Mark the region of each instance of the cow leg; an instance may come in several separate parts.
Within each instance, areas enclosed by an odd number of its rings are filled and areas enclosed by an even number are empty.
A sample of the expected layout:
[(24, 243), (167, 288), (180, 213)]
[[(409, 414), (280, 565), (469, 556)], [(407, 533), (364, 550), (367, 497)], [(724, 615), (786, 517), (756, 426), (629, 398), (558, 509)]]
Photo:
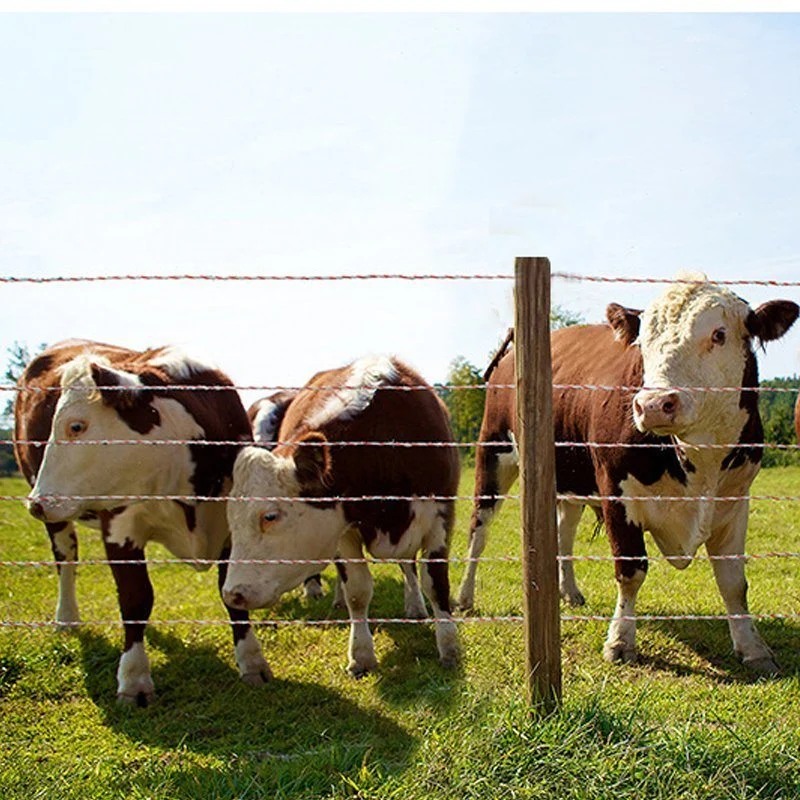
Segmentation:
[(343, 536), (340, 542), (339, 556), (345, 561), (337, 563), (345, 600), (351, 621), (348, 672), (358, 679), (377, 667), (373, 639), (367, 621), (368, 611), (373, 592), (373, 581), (368, 564), (349, 562), (346, 559), (364, 559), (360, 536), (356, 530), (351, 528)]
[[(151, 678), (149, 662), (143, 642), (146, 621), (150, 615), (153, 603), (153, 592), (145, 563), (112, 563), (111, 569), (116, 584), (125, 637), (124, 650), (120, 659), (117, 675), (118, 688), (117, 692), (118, 702), (146, 707), (154, 697), (154, 686)], [(144, 561), (144, 550), (127, 542), (122, 545), (109, 541), (107, 523), (103, 520), (103, 535), (107, 559), (114, 561)]]
[(323, 592), (320, 574), (315, 574), (308, 578), (304, 582), (304, 596), (307, 600), (314, 599), (318, 599), (323, 596)]
[[(557, 518), (558, 548), (560, 556), (572, 556), (575, 536), (584, 509), (584, 505), (562, 501), (557, 503)], [(574, 562), (570, 559), (559, 559), (559, 586), (561, 597), (571, 606), (581, 606), (585, 604), (585, 599), (577, 585), (574, 573)]]
[[(507, 494), (518, 474), (518, 460), (515, 447), (511, 445), (509, 453), (498, 453), (495, 447), (478, 447), (476, 457), (475, 499), (469, 534), (469, 555), (465, 573), (459, 589), (458, 604), (463, 611), (473, 608), (476, 576), (478, 561), (486, 546), (489, 525), (502, 505), (502, 499), (494, 496)], [(482, 432), (480, 442), (489, 441)]]
[(334, 596), (332, 606), (335, 609), (341, 609), (346, 608), (346, 602), (343, 585), (343, 581), (341, 575), (337, 573), (337, 579), (335, 583)]
[(604, 656), (607, 661), (631, 663), (635, 661), (637, 656), (635, 643), (636, 621), (625, 617), (635, 616), (635, 603), (638, 592), (646, 576), (648, 565), (642, 528), (627, 521), (624, 507), (621, 502), (604, 502), (603, 509), (606, 527), (615, 561), (615, 573), (618, 590), (617, 602), (604, 647)]
[[(775, 675), (780, 671), (772, 652), (762, 639), (752, 619), (729, 619), (728, 624), (735, 652), (745, 666), (760, 674)], [(749, 615), (744, 558), (731, 559), (712, 559), (712, 565), (716, 581), (728, 615)], [(744, 551), (748, 512), (748, 501), (740, 501), (732, 519), (713, 533), (706, 545), (709, 556), (726, 555), (742, 555)]]
[[(58, 595), (55, 618), (60, 627), (69, 628), (71, 623), (79, 622), (80, 618), (79, 614), (76, 590), (76, 565), (57, 563), (57, 568), (59, 581), (58, 590)], [(70, 522), (44, 523), (49, 536), (54, 557), (57, 562), (70, 561), (76, 561), (78, 557), (78, 544), (74, 525), (71, 521)]]
[(424, 619), (427, 614), (417, 575), (416, 563), (403, 563), (400, 565), (404, 576), (404, 608), (406, 617), (412, 619)]
[(273, 677), (270, 668), (263, 655), (260, 644), (249, 622), (249, 611), (234, 608), (225, 603), (222, 591), (227, 574), (228, 566), (227, 562), (230, 557), (230, 547), (225, 547), (220, 555), (220, 562), (218, 566), (218, 588), (232, 624), (232, 629), (235, 657), (242, 681), (250, 685), (261, 685)]
[(453, 667), (458, 663), (459, 653), (456, 625), (451, 617), (449, 575), (449, 533), (445, 520), (452, 519), (452, 512), (444, 508), (442, 504), (431, 529), (422, 542), (423, 554), (424, 559), (438, 559), (433, 562), (426, 560), (422, 570), (422, 582), (423, 590), (431, 605), (435, 621), (435, 633), (440, 662), (444, 667)]

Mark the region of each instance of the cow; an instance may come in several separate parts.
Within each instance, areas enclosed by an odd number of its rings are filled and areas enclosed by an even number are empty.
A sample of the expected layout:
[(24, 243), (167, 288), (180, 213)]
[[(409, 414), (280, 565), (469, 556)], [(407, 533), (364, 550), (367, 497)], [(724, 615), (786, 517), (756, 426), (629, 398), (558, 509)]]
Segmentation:
[[(100, 530), (115, 581), (124, 628), (124, 648), (117, 673), (118, 700), (145, 706), (154, 698), (154, 688), (143, 640), (145, 625), (153, 605), (153, 592), (144, 560), (148, 541), (162, 542), (176, 557), (191, 559), (228, 559), (230, 538), (223, 501), (191, 499), (195, 497), (223, 498), (231, 486), (233, 466), (240, 444), (252, 441), (246, 412), (228, 377), (214, 367), (192, 359), (177, 348), (163, 347), (140, 352), (85, 340), (71, 340), (50, 347), (31, 361), (21, 376), (15, 410), (15, 453), (21, 472), (32, 487), (27, 499), (28, 511), (45, 524), (56, 562), (74, 562), (79, 554), (75, 525), (78, 521)], [(239, 673), (246, 683), (256, 685), (270, 678), (270, 672), (244, 610), (228, 606)], [(64, 628), (79, 622), (74, 563), (58, 566), (59, 582), (56, 622)], [(189, 499), (164, 500), (103, 499), (131, 495), (173, 495)], [(179, 440), (182, 444), (148, 445), (150, 440)], [(224, 583), (227, 564), (219, 564), (219, 588)], [(189, 440), (226, 441), (226, 445), (193, 443)], [(128, 440), (130, 444), (101, 444), (98, 440)]]
[[(779, 339), (797, 320), (798, 304), (783, 300), (768, 301), (753, 311), (743, 299), (695, 274), (676, 281), (642, 312), (613, 303), (607, 307), (607, 324), (574, 326), (552, 332), (551, 344), (554, 388), (554, 429), (556, 442), (577, 444), (556, 447), (556, 478), (558, 493), (579, 496), (557, 502), (557, 531), (560, 555), (570, 557), (578, 524), (586, 504), (594, 507), (607, 532), (615, 562), (618, 599), (603, 651), (608, 661), (635, 662), (635, 601), (648, 567), (643, 532), (649, 531), (662, 553), (679, 569), (687, 567), (702, 544), (711, 557), (717, 584), (729, 616), (748, 615), (743, 555), (748, 517), (748, 490), (761, 465), (763, 430), (757, 402), (758, 370), (753, 345)], [(500, 503), (484, 496), (507, 493), (518, 473), (516, 393), (501, 386), (515, 383), (514, 351), (502, 353), (490, 375), (480, 441), (500, 447), (479, 447), (476, 468), (476, 500), (470, 528), (470, 558), (477, 558), (485, 547), (487, 527)], [(745, 665), (760, 673), (775, 674), (777, 665), (750, 618), (730, 618), (729, 627), (735, 651)], [(559, 570), (560, 593), (571, 606), (584, 604), (570, 560), (561, 559)], [(473, 606), (476, 562), (471, 561), (460, 588), (459, 601), (463, 609)], [(635, 393), (618, 390), (587, 391), (563, 386), (588, 385), (636, 388)], [(658, 500), (658, 496), (685, 498), (743, 497), (737, 500)], [(693, 391), (689, 388), (746, 387), (741, 391)], [(586, 447), (586, 443), (621, 444), (617, 447)]]
[[(348, 672), (357, 678), (377, 667), (372, 637), (366, 620), (373, 586), (368, 565), (361, 560), (365, 548), (373, 558), (410, 559), (403, 566), (408, 587), (419, 593), (414, 560), (420, 549), (426, 561), (421, 568), (421, 585), (432, 607), (440, 662), (451, 667), (458, 659), (457, 639), (451, 613), (447, 559), (454, 520), (454, 496), (458, 488), (459, 462), (446, 409), (440, 399), (415, 371), (395, 358), (370, 355), (341, 368), (318, 372), (289, 404), (279, 430), (280, 445), (273, 450), (257, 446), (244, 447), (236, 459), (228, 516), (232, 537), (232, 563), (222, 590), (227, 604), (239, 609), (265, 608), (319, 569), (315, 564), (241, 563), (256, 560), (335, 560), (351, 622)], [(439, 442), (447, 446), (396, 447), (395, 442)], [(343, 446), (338, 442), (381, 442), (388, 446)]]

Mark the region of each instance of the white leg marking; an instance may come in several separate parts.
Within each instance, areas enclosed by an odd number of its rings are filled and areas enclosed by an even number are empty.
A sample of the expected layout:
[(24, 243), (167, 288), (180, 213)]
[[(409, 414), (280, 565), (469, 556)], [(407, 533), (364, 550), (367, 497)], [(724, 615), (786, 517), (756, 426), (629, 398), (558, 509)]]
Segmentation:
[[(72, 565), (65, 565), (58, 568), (58, 595), (55, 616), (57, 623), (71, 623), (80, 621), (76, 589), (76, 567)], [(65, 560), (76, 561), (78, 555), (74, 524), (70, 521), (65, 529), (56, 533), (52, 537), (55, 545)]]
[[(752, 619), (730, 619), (728, 623), (735, 653), (745, 665), (759, 673), (775, 675), (779, 672), (773, 653), (761, 637)], [(729, 615), (749, 614), (747, 599), (747, 585), (743, 558), (727, 560), (713, 560), (712, 564), (717, 584)], [(730, 521), (714, 533), (706, 544), (708, 555), (740, 554), (744, 552), (749, 503), (743, 501)]]
[(404, 576), (404, 609), (407, 618), (414, 619), (421, 619), (425, 618), (427, 614), (424, 601), (417, 576), (416, 569), (414, 564), (401, 564), (401, 568)]
[(636, 661), (636, 647), (635, 643), (636, 627), (635, 620), (619, 619), (624, 616), (634, 616), (636, 596), (646, 576), (645, 570), (637, 569), (633, 576), (618, 579), (618, 597), (613, 619), (610, 624), (606, 641), (604, 647), (604, 656), (606, 660), (613, 662), (620, 661), (630, 663)]
[[(558, 553), (563, 556), (572, 556), (575, 536), (584, 509), (583, 505), (561, 501), (557, 505)], [(577, 585), (574, 574), (574, 562), (570, 560), (559, 560), (559, 587), (561, 596), (571, 606), (581, 606), (585, 604), (585, 599)]]
[(499, 500), (493, 508), (484, 508), (477, 510), (474, 526), (470, 531), (469, 560), (459, 589), (458, 604), (462, 610), (470, 610), (474, 604), (474, 596), (478, 561), (485, 548), (487, 540), (487, 528), (500, 504)]
[[(423, 590), (431, 605), (435, 621), (435, 633), (440, 662), (444, 667), (453, 667), (459, 662), (459, 647), (456, 626), (448, 609), (441, 607), (437, 590), (444, 593), (449, 606), (448, 563), (431, 564), (424, 563), (422, 573), (422, 582)], [(432, 523), (430, 531), (422, 538), (423, 557), (429, 557), (433, 554), (440, 558), (448, 556), (448, 536), (441, 516), (437, 514)], [(438, 575), (439, 585), (434, 584), (434, 574)], [(441, 585), (442, 578), (447, 585)]]
[(118, 700), (123, 703), (135, 704), (141, 701), (148, 704), (154, 697), (154, 685), (151, 678), (149, 662), (143, 642), (137, 642), (121, 655), (117, 673), (118, 689)]
[[(373, 581), (367, 563), (348, 563), (346, 569), (347, 580), (342, 587), (351, 621), (348, 672), (355, 677), (361, 677), (377, 667), (373, 639), (366, 620), (373, 591)], [(350, 558), (359, 559), (364, 557), (359, 533), (350, 528), (341, 539), (339, 554), (344, 559)]]
[(272, 673), (268, 664), (263, 655), (260, 644), (252, 628), (243, 639), (237, 642), (235, 649), (235, 657), (242, 681), (250, 685), (260, 685), (272, 678)]

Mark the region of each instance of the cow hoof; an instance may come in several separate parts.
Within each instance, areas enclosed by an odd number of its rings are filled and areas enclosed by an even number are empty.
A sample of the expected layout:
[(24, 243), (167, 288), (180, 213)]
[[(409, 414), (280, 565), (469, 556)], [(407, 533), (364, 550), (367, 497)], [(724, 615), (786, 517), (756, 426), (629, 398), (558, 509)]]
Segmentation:
[(623, 643), (605, 644), (603, 652), (605, 660), (611, 663), (619, 663), (632, 664), (637, 662), (637, 653), (635, 648), (627, 646)]
[(346, 608), (346, 602), (342, 599), (337, 599), (333, 600), (332, 607), (333, 610), (340, 610)]
[(317, 581), (312, 581), (305, 584), (304, 591), (304, 595), (307, 600), (314, 600), (322, 598), (324, 593), (321, 584)]
[(457, 608), (463, 612), (467, 612), (472, 610), (474, 606), (474, 598), (465, 596), (460, 596), (455, 606)]
[(577, 607), (584, 606), (586, 603), (585, 596), (579, 591), (571, 593), (564, 592), (560, 595), (570, 607)]
[(425, 619), (427, 615), (426, 609), (417, 605), (410, 605), (405, 607), (405, 613), (407, 618), (416, 620), (421, 619)]
[(121, 693), (117, 695), (117, 702), (119, 705), (134, 706), (141, 708), (146, 708), (155, 700), (155, 692), (140, 691), (134, 694), (125, 694)]
[(763, 676), (772, 677), (778, 677), (781, 673), (780, 668), (772, 658), (767, 656), (743, 661), (744, 666), (753, 672)]
[(458, 666), (460, 661), (459, 652), (457, 651), (441, 654), (439, 660), (442, 667), (446, 669), (453, 669)]
[(364, 677), (377, 668), (377, 661), (369, 664), (363, 664), (355, 662), (351, 662), (347, 667), (347, 671), (352, 678), (359, 679)]
[(250, 686), (261, 686), (273, 679), (273, 675), (269, 667), (265, 665), (259, 672), (250, 672), (242, 674), (241, 677), (242, 682)]

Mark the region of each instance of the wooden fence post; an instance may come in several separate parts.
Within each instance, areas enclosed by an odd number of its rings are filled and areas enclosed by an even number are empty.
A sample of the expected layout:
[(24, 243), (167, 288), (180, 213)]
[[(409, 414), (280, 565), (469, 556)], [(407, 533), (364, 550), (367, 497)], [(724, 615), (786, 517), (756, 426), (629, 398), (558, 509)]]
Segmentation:
[(518, 257), (515, 262), (515, 344), (522, 543), (523, 578), (523, 601), (525, 625), (526, 671), (530, 705), (535, 713), (548, 713), (557, 707), (561, 698), (560, 603), (558, 582), (556, 518), (555, 455), (552, 407), (552, 371), (550, 345), (550, 261), (546, 258)]

